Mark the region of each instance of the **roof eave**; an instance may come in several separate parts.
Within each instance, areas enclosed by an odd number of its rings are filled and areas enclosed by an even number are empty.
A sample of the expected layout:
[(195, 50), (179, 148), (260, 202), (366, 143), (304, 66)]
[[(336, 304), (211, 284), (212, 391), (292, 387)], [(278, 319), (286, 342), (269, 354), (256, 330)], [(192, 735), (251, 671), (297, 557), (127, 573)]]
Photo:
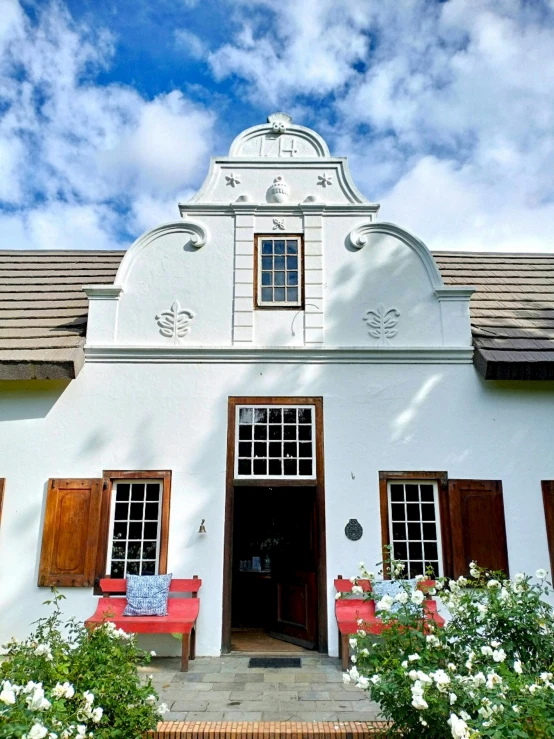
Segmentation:
[(474, 359), (474, 363), (478, 371), (485, 380), (512, 380), (535, 381), (554, 381), (554, 362), (550, 361), (503, 361), (488, 359), (479, 348), (475, 346)]
[(46, 380), (75, 379), (79, 373), (84, 363), (84, 350), (80, 348), (74, 351), (71, 356), (59, 361), (30, 359), (0, 360), (0, 380), (22, 381), (27, 380)]

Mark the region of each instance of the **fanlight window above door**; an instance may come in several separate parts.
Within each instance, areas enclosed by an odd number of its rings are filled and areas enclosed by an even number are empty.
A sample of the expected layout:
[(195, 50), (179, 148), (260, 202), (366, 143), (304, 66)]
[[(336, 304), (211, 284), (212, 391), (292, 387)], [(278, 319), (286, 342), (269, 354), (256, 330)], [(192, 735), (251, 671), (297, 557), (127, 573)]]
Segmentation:
[(315, 407), (309, 406), (237, 406), (235, 453), (235, 478), (277, 478), (312, 479), (316, 477), (315, 432)]

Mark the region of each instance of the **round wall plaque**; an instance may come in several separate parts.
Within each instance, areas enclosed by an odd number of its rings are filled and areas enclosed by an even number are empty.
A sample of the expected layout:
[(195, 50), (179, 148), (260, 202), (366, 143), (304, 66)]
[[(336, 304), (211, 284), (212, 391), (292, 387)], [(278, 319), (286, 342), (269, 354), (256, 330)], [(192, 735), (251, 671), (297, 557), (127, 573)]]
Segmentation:
[(363, 529), (360, 523), (355, 519), (350, 519), (345, 527), (345, 534), (348, 539), (354, 541), (358, 540), (362, 537), (363, 533)]

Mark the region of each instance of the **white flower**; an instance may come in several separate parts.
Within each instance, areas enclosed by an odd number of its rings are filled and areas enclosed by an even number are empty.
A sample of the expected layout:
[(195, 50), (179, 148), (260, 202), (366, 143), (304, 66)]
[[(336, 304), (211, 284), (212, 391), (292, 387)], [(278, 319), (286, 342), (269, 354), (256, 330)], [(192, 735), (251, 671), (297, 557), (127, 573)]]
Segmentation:
[(394, 600), (390, 595), (386, 595), (377, 603), (378, 610), (389, 611), (393, 604)]
[(351, 592), (356, 595), (363, 595), (363, 590), (362, 586), (357, 585), (353, 585)]
[(404, 668), (402, 669), (407, 669), (408, 667), (408, 662), (409, 661), (405, 660), (401, 663), (401, 666)]
[(453, 672), (456, 671), (456, 665), (453, 663), (448, 663), (447, 667), (449, 671)]
[(74, 687), (67, 681), (62, 684), (57, 683), (55, 687), (51, 691), (53, 696), (57, 698), (65, 698), (70, 699), (74, 696), (75, 692)]
[(477, 609), (480, 615), (483, 617), (487, 614), (488, 609), (486, 605), (484, 604), (478, 603), (477, 605)]
[(539, 690), (540, 686), (536, 684), (532, 684), (528, 686), (528, 689), (531, 694), (533, 694), (538, 688)]
[(440, 640), (436, 636), (431, 634), (426, 636), (426, 641), (429, 647), (439, 646), (440, 644)]
[(377, 674), (374, 674), (370, 679), (370, 680), (374, 685), (378, 684), (381, 680), (381, 676)]
[(155, 657), (157, 656), (155, 651), (153, 650), (150, 651), (150, 656)]
[[(348, 672), (346, 672), (342, 674), (343, 683), (347, 684), (351, 682), (351, 678)], [(154, 696), (150, 696), (148, 697), (152, 697)]]
[(439, 591), (443, 589), (443, 583), (439, 581), (438, 580), (435, 584), (435, 589)]
[(408, 595), (406, 591), (401, 591), (395, 595), (394, 600), (402, 604), (406, 604), (408, 600)]
[(352, 663), (356, 663), (357, 661), (357, 659), (356, 655), (351, 655), (350, 660)]
[(471, 736), (470, 731), (467, 724), (463, 719), (458, 717), (456, 714), (452, 713), (449, 718), (448, 723), (450, 725), (452, 737), (455, 739), (467, 739)]
[(506, 657), (506, 652), (502, 649), (495, 649), (493, 653), (493, 660), (498, 663), (505, 661)]
[(519, 713), (520, 711), (520, 707), (516, 705), (514, 705), (513, 704), (512, 709), (514, 712)]
[(369, 680), (368, 678), (364, 676), (360, 676), (357, 683), (357, 687), (362, 689), (366, 689), (369, 685)]
[(27, 735), (28, 739), (43, 739), (48, 733), (48, 729), (39, 723), (35, 723)]
[(0, 701), (7, 705), (14, 705), (16, 701), (16, 696), (15, 692), (11, 687), (9, 688), (4, 686), (0, 694)]
[(363, 629), (359, 629), (357, 632), (358, 636), (362, 637), (363, 638), (367, 635), (365, 631)]
[[(154, 705), (157, 703), (157, 699), (155, 695), (151, 694), (145, 699), (145, 702), (149, 705)], [(344, 678), (344, 674), (343, 674), (343, 680)], [(350, 680), (348, 679), (347, 683)]]
[(500, 583), (498, 580), (492, 579), (488, 581), (487, 586), (487, 587), (491, 589), (498, 588), (500, 587)]
[(499, 647), (501, 643), (500, 642), (496, 640), (492, 640), (491, 642), (491, 646), (496, 649), (497, 648)]
[(414, 590), (411, 595), (411, 599), (412, 603), (419, 605), (423, 602), (424, 598), (424, 594), (420, 591), (416, 590)]
[(418, 575), (415, 577), (415, 581), (417, 582), (421, 582), (421, 581), (425, 580), (425, 576), (423, 575)]
[(481, 650), (482, 655), (487, 656), (492, 656), (493, 654), (493, 650), (490, 646), (486, 645), (482, 646), (480, 652)]
[(502, 679), (499, 675), (494, 672), (490, 672), (487, 677), (487, 681), (486, 682), (487, 688), (491, 689), (492, 688), (497, 684), (498, 684), (502, 683)]
[(525, 574), (520, 572), (521, 573), (516, 573), (516, 575), (514, 577), (514, 582), (520, 584), (525, 581)]
[(102, 717), (103, 711), (104, 710), (100, 707), (97, 707), (92, 711), (91, 718), (94, 723), (99, 723)]
[(51, 703), (44, 697), (44, 691), (40, 683), (36, 685), (35, 684), (32, 694), (30, 694), (26, 700), (28, 706), (30, 710), (37, 711), (44, 711), (50, 709)]
[(78, 725), (77, 726), (77, 736), (82, 737), (86, 735), (86, 729), (87, 729), (86, 725), (80, 724)]
[(454, 705), (454, 704), (457, 700), (457, 695), (454, 693), (450, 692), (449, 695), (449, 701), (450, 705)]
[(473, 678), (473, 683), (476, 688), (487, 683), (486, 679), (483, 673), (479, 671)]
[(364, 649), (360, 650), (360, 654), (364, 656), (369, 656), (369, 650), (366, 648), (362, 648)]
[(547, 576), (547, 572), (544, 568), (540, 568), (536, 570), (535, 577), (540, 580), (544, 580)]
[(357, 646), (357, 639), (353, 638), (350, 638), (349, 640), (349, 644), (352, 649), (355, 649)]
[(167, 704), (163, 703), (158, 707), (158, 713), (161, 715), (163, 715), (169, 711)]
[(358, 578), (354, 576), (350, 578), (350, 582), (355, 585), (357, 582), (357, 580)]
[(420, 670), (421, 671), (417, 671), (417, 678), (421, 683), (425, 683), (430, 684), (433, 682), (432, 677), (431, 677), (424, 672)]
[(500, 592), (499, 595), (499, 599), (503, 602), (509, 601), (510, 595), (507, 589), (503, 587)]
[(464, 587), (468, 584), (468, 580), (463, 576), (459, 576), (457, 582), (460, 587)]
[(408, 656), (408, 660), (411, 661), (416, 661), (420, 659), (420, 658), (419, 654), (414, 653), (414, 654)]
[(337, 600), (341, 598), (342, 597), (342, 593), (341, 592), (337, 592), (335, 595), (335, 599)]
[(415, 670), (413, 669), (409, 671), (408, 676), (409, 676), (411, 680), (416, 681), (418, 678), (418, 672)]
[(522, 674), (522, 665), (521, 661), (517, 660), (516, 660), (513, 665), (513, 667), (514, 671), (518, 674)]
[(359, 564), (359, 569), (365, 569), (365, 563), (362, 561), (360, 561)]
[(83, 696), (87, 704), (91, 705), (94, 701), (94, 694), (93, 694), (89, 691), (83, 691)]
[(49, 646), (45, 644), (39, 644), (35, 649), (35, 654), (38, 656), (45, 656), (47, 661), (53, 661), (53, 656)]
[(428, 704), (421, 695), (414, 695), (412, 701), (412, 706), (418, 710), (424, 710), (428, 708)]
[(352, 666), (348, 672), (348, 673), (350, 677), (353, 681), (357, 681), (360, 675), (357, 668), (354, 665), (353, 668)]

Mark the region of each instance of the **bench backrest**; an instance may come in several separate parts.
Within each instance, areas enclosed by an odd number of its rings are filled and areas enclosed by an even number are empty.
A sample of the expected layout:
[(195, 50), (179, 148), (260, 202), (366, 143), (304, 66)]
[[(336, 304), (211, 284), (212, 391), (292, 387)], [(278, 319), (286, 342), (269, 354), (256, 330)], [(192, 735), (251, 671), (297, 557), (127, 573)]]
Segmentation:
[[(337, 592), (346, 593), (352, 592), (352, 588), (356, 584), (362, 587), (364, 593), (370, 592), (372, 591), (371, 582), (370, 580), (364, 580), (360, 579), (353, 583), (348, 579), (345, 579), (340, 575), (333, 581)], [(424, 592), (429, 588), (434, 587), (436, 581), (428, 579), (428, 580), (419, 581), (416, 586), (417, 589)]]
[[(169, 591), (172, 593), (191, 593), (193, 597), (197, 597), (197, 594), (202, 584), (202, 580), (195, 576), (191, 579), (171, 579)], [(127, 584), (126, 579), (108, 578), (104, 578), (100, 580), (100, 586), (102, 593), (107, 595), (114, 594), (126, 594)]]

